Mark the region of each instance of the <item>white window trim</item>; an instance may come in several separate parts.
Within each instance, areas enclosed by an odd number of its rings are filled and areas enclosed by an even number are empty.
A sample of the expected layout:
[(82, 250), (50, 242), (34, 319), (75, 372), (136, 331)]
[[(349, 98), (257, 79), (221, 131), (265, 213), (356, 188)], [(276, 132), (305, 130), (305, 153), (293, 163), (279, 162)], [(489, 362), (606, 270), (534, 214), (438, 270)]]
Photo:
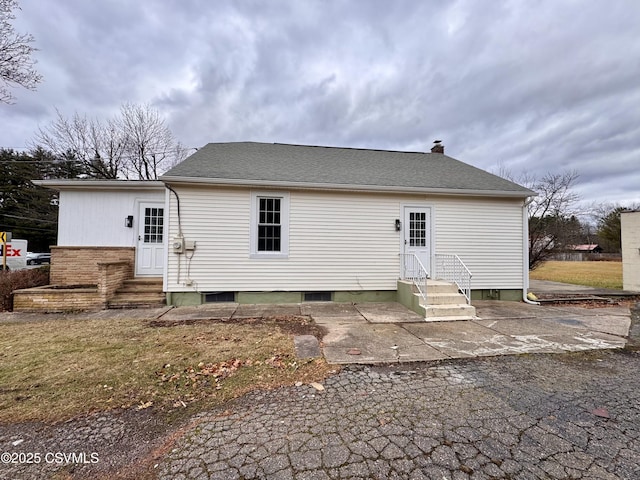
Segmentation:
[[(280, 259), (289, 257), (289, 223), (290, 201), (290, 196), (288, 192), (252, 191), (251, 196), (250, 225), (250, 258), (256, 258), (265, 259), (267, 258)], [(259, 198), (277, 198), (281, 199), (281, 250), (278, 252), (262, 252), (257, 250), (258, 242)]]

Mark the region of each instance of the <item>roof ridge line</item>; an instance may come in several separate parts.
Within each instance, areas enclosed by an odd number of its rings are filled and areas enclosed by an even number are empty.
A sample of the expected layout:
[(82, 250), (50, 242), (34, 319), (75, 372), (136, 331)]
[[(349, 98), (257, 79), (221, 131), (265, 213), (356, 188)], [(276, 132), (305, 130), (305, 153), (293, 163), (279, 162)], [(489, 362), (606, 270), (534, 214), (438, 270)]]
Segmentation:
[[(296, 144), (275, 142), (272, 145), (295, 146), (315, 148), (339, 149), (346, 150), (374, 151), (381, 152), (397, 153), (414, 154), (428, 154), (432, 152), (410, 151), (405, 151), (385, 149), (380, 149), (357, 147), (343, 147), (320, 145), (314, 145)], [(249, 142), (252, 143), (264, 143), (262, 142)]]

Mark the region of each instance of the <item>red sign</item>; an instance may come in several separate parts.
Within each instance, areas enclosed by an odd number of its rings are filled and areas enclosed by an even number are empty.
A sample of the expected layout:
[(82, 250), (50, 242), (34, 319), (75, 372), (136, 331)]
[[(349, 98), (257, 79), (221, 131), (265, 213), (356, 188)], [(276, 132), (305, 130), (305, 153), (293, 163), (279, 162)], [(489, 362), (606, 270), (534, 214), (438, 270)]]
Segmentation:
[[(6, 245), (7, 249), (7, 253), (6, 256), (9, 257), (18, 257), (22, 256), (21, 251), (21, 249), (16, 249), (12, 248), (11, 244), (7, 243)], [(0, 256), (4, 254), (2, 245), (0, 245)]]

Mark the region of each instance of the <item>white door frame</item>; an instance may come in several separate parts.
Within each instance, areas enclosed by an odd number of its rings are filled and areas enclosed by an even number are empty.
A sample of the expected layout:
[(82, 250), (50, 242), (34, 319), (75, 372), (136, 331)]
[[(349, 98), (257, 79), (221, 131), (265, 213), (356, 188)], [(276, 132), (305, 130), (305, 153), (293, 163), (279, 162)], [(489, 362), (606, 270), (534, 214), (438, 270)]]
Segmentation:
[[(400, 252), (405, 253), (414, 253), (422, 262), (430, 278), (433, 278), (434, 254), (434, 207), (429, 204), (401, 204), (402, 232), (400, 236)], [(425, 231), (425, 243), (424, 247), (410, 245), (410, 239), (411, 227), (409, 215), (412, 211), (414, 212), (425, 213), (426, 220)]]
[[(135, 277), (142, 277), (147, 276), (154, 277), (162, 277), (164, 273), (166, 253), (166, 244), (168, 231), (166, 206), (164, 201), (140, 201), (137, 205), (136, 251), (135, 268)], [(150, 215), (147, 219), (145, 209), (160, 209), (162, 213), (158, 212), (150, 211)], [(162, 219), (161, 226), (159, 220)]]

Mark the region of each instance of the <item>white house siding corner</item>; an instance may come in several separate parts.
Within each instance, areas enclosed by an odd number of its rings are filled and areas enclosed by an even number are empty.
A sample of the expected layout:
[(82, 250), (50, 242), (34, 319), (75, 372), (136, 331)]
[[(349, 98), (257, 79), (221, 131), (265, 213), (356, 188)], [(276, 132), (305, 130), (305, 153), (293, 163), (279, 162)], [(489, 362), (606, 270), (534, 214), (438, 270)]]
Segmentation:
[[(228, 292), (395, 292), (399, 273), (399, 253), (403, 252), (405, 224), (397, 232), (396, 219), (403, 219), (403, 205), (422, 206), (429, 209), (431, 222), (430, 240), (433, 253), (457, 253), (473, 273), (473, 289), (523, 290), (522, 199), (509, 198), (465, 197), (309, 190), (263, 190), (259, 188), (211, 186), (177, 184), (172, 186), (180, 197), (180, 223), (178, 219), (176, 198), (171, 194), (169, 202), (169, 242), (181, 235), (185, 246), (190, 244), (192, 249), (178, 253), (168, 250), (166, 288), (170, 295), (192, 294), (194, 298), (205, 293)], [(288, 217), (283, 224), (288, 245), (287, 251), (280, 255), (256, 255), (252, 244), (252, 203), (262, 194), (286, 197)]]
[(622, 250), (623, 272), (623, 286), (624, 290), (640, 292), (640, 211), (632, 212), (621, 212), (621, 232)]
[[(165, 215), (167, 196), (164, 183), (155, 181), (94, 180), (36, 180), (35, 184), (58, 190), (59, 209), (57, 245), (52, 248), (51, 282), (62, 285), (78, 283), (79, 279), (88, 284), (95, 284), (99, 262), (125, 262), (129, 264), (130, 274), (137, 276), (163, 276), (166, 257), (166, 234), (158, 235), (158, 229), (167, 229)], [(154, 225), (149, 225), (156, 248), (161, 254), (156, 256), (153, 270), (139, 269), (145, 256), (139, 255), (141, 244), (152, 237), (144, 235), (145, 223), (145, 206), (156, 208), (148, 211), (155, 214)]]
[[(137, 224), (140, 220), (139, 205), (143, 202), (155, 202), (164, 206), (165, 200), (165, 193), (163, 188), (156, 190), (97, 190), (93, 191), (79, 190), (61, 190), (59, 196), (58, 246), (136, 246), (138, 234)], [(134, 217), (130, 228), (126, 224), (128, 216)]]

